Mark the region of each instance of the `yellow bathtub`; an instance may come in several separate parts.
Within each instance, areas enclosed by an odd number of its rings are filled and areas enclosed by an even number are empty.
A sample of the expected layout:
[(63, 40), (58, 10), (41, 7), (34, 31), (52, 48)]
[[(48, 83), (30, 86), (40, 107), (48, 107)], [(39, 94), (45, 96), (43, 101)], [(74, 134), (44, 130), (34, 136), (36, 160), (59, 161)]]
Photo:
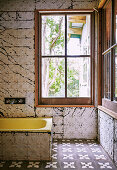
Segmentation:
[(51, 151), (52, 133), (52, 118), (0, 118), (0, 160), (51, 160)]
[(34, 132), (51, 132), (52, 124), (52, 118), (0, 118), (0, 131), (19, 131)]

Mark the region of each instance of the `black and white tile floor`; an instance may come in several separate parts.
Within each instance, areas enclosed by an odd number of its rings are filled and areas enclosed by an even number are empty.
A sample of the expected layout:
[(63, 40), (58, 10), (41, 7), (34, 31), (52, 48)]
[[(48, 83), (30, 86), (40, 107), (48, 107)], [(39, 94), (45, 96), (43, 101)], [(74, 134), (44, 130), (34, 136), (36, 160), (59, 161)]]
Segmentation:
[(63, 169), (69, 170), (73, 170), (71, 169), (77, 170), (81, 170), (85, 169), (88, 170), (92, 169), (97, 170), (103, 169), (107, 170), (109, 169), (113, 170), (117, 170), (117, 168), (112, 161), (105, 151), (103, 149), (96, 141), (92, 140), (82, 141), (84, 140), (55, 140), (53, 141), (52, 150), (52, 161), (48, 162), (50, 161), (0, 161), (0, 168), (1, 170), (5, 170), (9, 169), (14, 170), (19, 169), (24, 170), (28, 169), (32, 170), (37, 169), (42, 170), (46, 169), (53, 170), (57, 169), (58, 170), (65, 170)]

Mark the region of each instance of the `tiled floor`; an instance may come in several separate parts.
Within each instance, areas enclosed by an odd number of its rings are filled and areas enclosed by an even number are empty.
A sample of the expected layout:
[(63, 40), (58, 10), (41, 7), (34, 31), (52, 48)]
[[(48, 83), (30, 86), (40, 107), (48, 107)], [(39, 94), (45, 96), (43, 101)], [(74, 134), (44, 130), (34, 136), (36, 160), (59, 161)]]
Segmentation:
[(5, 170), (9, 169), (14, 170), (19, 169), (24, 170), (29, 169), (31, 170), (38, 169), (42, 170), (47, 169), (51, 170), (53, 169), (62, 170), (66, 169), (67, 170), (72, 170), (72, 169), (76, 170), (80, 170), (84, 169), (88, 170), (91, 169), (98, 170), (102, 169), (109, 170), (107, 169), (117, 170), (117, 169), (109, 157), (100, 145), (96, 142), (92, 140), (82, 141), (84, 140), (55, 140), (53, 141), (52, 152), (52, 160), (51, 162), (47, 161), (0, 161), (0, 168), (1, 170)]

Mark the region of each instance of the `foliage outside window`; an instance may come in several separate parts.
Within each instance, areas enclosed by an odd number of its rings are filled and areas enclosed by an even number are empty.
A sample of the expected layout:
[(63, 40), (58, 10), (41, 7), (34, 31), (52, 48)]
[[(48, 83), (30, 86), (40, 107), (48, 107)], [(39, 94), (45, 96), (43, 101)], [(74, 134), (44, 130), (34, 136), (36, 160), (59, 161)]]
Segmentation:
[(92, 78), (91, 77), (91, 13), (84, 14), (86, 13), (75, 13), (59, 12), (49, 13), (40, 12), (39, 15), (39, 62), (39, 100), (38, 104), (43, 105), (55, 105), (59, 104), (62, 105), (67, 104), (71, 105), (78, 104), (92, 104), (91, 101), (92, 94), (91, 85)]

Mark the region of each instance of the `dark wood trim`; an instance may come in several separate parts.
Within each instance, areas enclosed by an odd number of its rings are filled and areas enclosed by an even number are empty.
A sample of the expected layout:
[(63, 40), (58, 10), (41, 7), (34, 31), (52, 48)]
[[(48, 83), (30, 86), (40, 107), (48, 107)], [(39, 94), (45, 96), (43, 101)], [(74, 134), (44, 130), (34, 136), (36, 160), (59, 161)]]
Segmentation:
[(113, 20), (114, 24), (114, 41), (113, 39), (114, 43), (112, 44), (115, 44), (117, 42), (116, 37), (116, 15), (117, 15), (116, 11), (117, 5), (117, 1), (115, 0), (113, 0), (113, 8), (114, 18), (114, 22)]
[(99, 9), (103, 7), (106, 2), (106, 0), (101, 0), (98, 6)]
[(114, 39), (114, 0), (112, 0), (112, 11), (111, 16), (112, 14), (111, 19), (111, 38), (112, 36), (111, 41), (111, 45), (114, 45), (115, 44)]
[(111, 51), (111, 49), (115, 48), (116, 46), (117, 48), (117, 43), (113, 45), (102, 53), (102, 55), (106, 55), (107, 53)]
[(95, 54), (95, 12), (93, 12), (91, 16), (91, 21), (90, 30), (91, 44), (91, 67), (90, 65), (91, 73), (91, 86), (90, 84), (91, 92), (91, 96), (92, 104), (96, 105), (95, 104), (95, 56), (94, 58)]
[[(116, 42), (116, 4), (115, 0), (114, 0), (112, 4), (113, 8), (113, 26), (114, 24), (113, 33), (114, 34), (113, 37), (114, 35), (113, 40), (113, 44), (117, 43)], [(113, 81), (114, 79), (113, 88), (113, 98), (116, 102), (117, 100), (117, 98), (115, 96), (115, 88), (116, 84), (114, 83), (116, 83), (115, 79), (116, 73), (115, 75), (116, 71), (115, 68), (116, 70), (115, 65), (115, 51), (113, 48)]]
[(42, 75), (42, 57), (41, 44), (42, 44), (41, 37), (42, 39), (41, 34), (42, 28), (41, 24), (42, 26), (41, 16), (39, 12), (39, 32), (38, 30), (39, 35), (38, 48), (39, 48), (38, 61), (39, 59), (38, 64), (38, 78), (39, 80), (38, 85), (39, 89), (38, 94), (38, 105), (40, 101), (39, 100), (41, 99), (42, 95), (42, 89), (41, 85)]
[(108, 100), (108, 99), (103, 98), (102, 101), (102, 106), (107, 108), (108, 109), (109, 109), (115, 112), (116, 114), (117, 112), (117, 102)]
[(75, 105), (80, 104), (78, 105), (83, 105), (87, 104), (88, 105), (93, 104), (91, 102), (91, 98), (41, 98), (40, 105)]
[(94, 108), (96, 106), (92, 105), (38, 105), (35, 107), (85, 107)]
[[(111, 49), (110, 54), (110, 98), (107, 99), (111, 99), (109, 100), (113, 101), (113, 93), (112, 95), (113, 91), (113, 68), (112, 67), (113, 63), (112, 65), (113, 57), (113, 53)], [(108, 57), (108, 59), (109, 59), (109, 58)]]
[(39, 105), (38, 104), (38, 13), (39, 12), (35, 11), (35, 106)]
[[(117, 47), (117, 44), (113, 44), (115, 43), (114, 40), (114, 0), (111, 1), (111, 0), (107, 0), (105, 4), (104, 3), (104, 8), (101, 10), (104, 10), (110, 1), (112, 2), (112, 8), (111, 12), (112, 10), (111, 23), (111, 47), (105, 50), (102, 54), (102, 55), (106, 55), (107, 53), (111, 52), (111, 64), (110, 62), (111, 68), (110, 72), (111, 76), (111, 98), (110, 100), (105, 98), (102, 98), (102, 108), (103, 106), (106, 110), (106, 108), (113, 111), (113, 112), (117, 113), (117, 103), (116, 101), (112, 101), (114, 100), (114, 95), (113, 97), (114, 91), (114, 70), (115, 72), (114, 63), (114, 57), (113, 52), (114, 54), (114, 48)], [(101, 35), (100, 33), (99, 37), (100, 36), (98, 39), (99, 39), (98, 50), (99, 50), (98, 56), (101, 56), (101, 52), (100, 50), (102, 45), (104, 50), (104, 35), (103, 36), (104, 32), (104, 26), (105, 21), (104, 18), (104, 14), (102, 13), (103, 16), (101, 17), (99, 16), (100, 20), (99, 21), (99, 28), (101, 23), (102, 24), (103, 22), (103, 27), (102, 25), (103, 31), (101, 30), (99, 31), (103, 33), (102, 34), (102, 36)], [(101, 78), (100, 65), (98, 68), (98, 89), (99, 90), (99, 86), (100, 88), (101, 86)], [(99, 95), (98, 100), (98, 106), (100, 101), (100, 104), (101, 104), (100, 100), (101, 98), (101, 88), (100, 91), (99, 91), (98, 92)], [(104, 63), (103, 58), (105, 57), (102, 57), (102, 74), (104, 71)], [(104, 85), (104, 73), (102, 76), (102, 89)], [(98, 57), (98, 62), (99, 60), (98, 64), (98, 66), (100, 62), (101, 63), (100, 57)], [(102, 42), (100, 39), (102, 39), (100, 38), (103, 37)], [(103, 95), (103, 93), (104, 89), (102, 92), (102, 97)], [(100, 43), (103, 42), (103, 44)], [(100, 15), (100, 11), (99, 14)], [(102, 18), (102, 22), (101, 19)]]
[(78, 13), (80, 14), (81, 13), (86, 13), (84, 14), (89, 13), (90, 13), (94, 11), (94, 9), (37, 9), (39, 10), (35, 10), (43, 14), (56, 13), (58, 12), (59, 14), (64, 13), (71, 14), (72, 13), (76, 13), (74, 14)]
[[(110, 82), (111, 80), (110, 87), (111, 89), (110, 94), (111, 92), (110, 98), (112, 102), (114, 99), (114, 70), (115, 72), (114, 67), (114, 54), (113, 56), (114, 52), (114, 49), (117, 45), (117, 44), (113, 44), (115, 43), (114, 40), (114, 0), (108, 0), (106, 4), (105, 5), (105, 9), (109, 2), (113, 3), (112, 4), (111, 9), (111, 29), (110, 36), (111, 34), (111, 38), (110, 42), (111, 40), (111, 44), (110, 48), (106, 49), (102, 54), (103, 55), (105, 55), (109, 53), (109, 51), (111, 55), (110, 68), (111, 68), (110, 71)], [(103, 41), (103, 45), (104, 43), (106, 41)], [(104, 82), (104, 78), (103, 76), (103, 80)], [(104, 26), (103, 27), (104, 29)], [(104, 63), (103, 64), (104, 66)]]
[(91, 40), (90, 45), (91, 45), (90, 50), (91, 57), (90, 58), (90, 74), (91, 82), (90, 80), (91, 85), (90, 83), (90, 90), (91, 100), (93, 103), (93, 97), (92, 97), (94, 93), (92, 92), (94, 92), (92, 88), (93, 86), (93, 74), (92, 74), (94, 69), (93, 60), (92, 56), (94, 55), (93, 51), (94, 47), (93, 48), (94, 43), (93, 45), (92, 42), (94, 35), (94, 30), (93, 32), (94, 24), (94, 15), (91, 15), (90, 22), (90, 42)]
[[(72, 9), (71, 12), (69, 14), (88, 14), (92, 17), (91, 18), (91, 55), (81, 55), (67, 56), (67, 52), (66, 50), (65, 56), (60, 56), (66, 59), (67, 62), (67, 57), (91, 57), (91, 93), (91, 97), (89, 98), (64, 98), (60, 99), (56, 98), (42, 98), (41, 89), (41, 76), (38, 75), (41, 75), (41, 64), (42, 58), (47, 57), (49, 56), (42, 56), (41, 53), (41, 48), (39, 44), (41, 44), (41, 14), (43, 15), (44, 10), (43, 9), (41, 13), (40, 10), (36, 10), (35, 13), (35, 105), (36, 107), (40, 105), (46, 107), (46, 105), (53, 105), (51, 106), (60, 105), (71, 105), (71, 103), (74, 105), (80, 104), (81, 105), (89, 104), (87, 105), (93, 104), (94, 98), (94, 87), (95, 83), (94, 74), (94, 57), (91, 56), (94, 56), (94, 52), (95, 44), (92, 45), (93, 42), (94, 43), (94, 38), (95, 34), (94, 27), (94, 17), (91, 11), (87, 12), (82, 11), (79, 13), (78, 11), (80, 10), (75, 10), (76, 12), (74, 13)], [(70, 10), (63, 10), (62, 14), (67, 14), (69, 13), (65, 13)], [(52, 10), (47, 10), (45, 11), (49, 11), (53, 12)], [(67, 37), (67, 29), (66, 31), (66, 39)], [(56, 56), (50, 56), (53, 57), (58, 57)], [(56, 11), (56, 10), (53, 11), (57, 12)], [(92, 25), (93, 22), (93, 27)], [(92, 35), (93, 32), (93, 37)], [(66, 70), (67, 72), (67, 67)], [(66, 80), (67, 82), (67, 77)], [(61, 9), (60, 11), (62, 11)], [(67, 51), (67, 48), (66, 49)], [(67, 83), (66, 84), (67, 86)], [(67, 95), (67, 92), (66, 93)]]
[(111, 1), (112, 3), (112, 0), (106, 0), (106, 1), (103, 6), (103, 8), (106, 8), (109, 2)]
[(102, 87), (101, 89), (102, 85), (102, 10), (99, 10), (98, 17), (98, 105), (101, 105), (102, 103)]
[(115, 87), (116, 85), (117, 87), (115, 78), (116, 74), (115, 61), (116, 56), (115, 55), (115, 49), (113, 49), (113, 81), (114, 79), (113, 88), (113, 98), (116, 102), (117, 101), (117, 97), (115, 97)]
[[(111, 101), (115, 100), (114, 99), (114, 49), (111, 49)], [(114, 41), (114, 0), (112, 0), (112, 7), (111, 12), (112, 10), (111, 17), (111, 38), (112, 36), (111, 40), (111, 44), (112, 46), (115, 42)]]
[(67, 15), (65, 15), (65, 96), (67, 99), (67, 56), (66, 58), (67, 54)]
[(63, 58), (67, 56), (68, 58), (73, 57), (71, 58), (75, 57), (73, 58), (80, 57), (78, 58), (83, 57), (90, 57), (92, 55), (72, 55), (74, 56), (70, 55), (67, 55), (67, 52), (66, 55), (63, 55), (59, 56), (61, 55), (57, 56), (59, 55), (51, 56), (41, 56), (44, 58), (50, 58), (54, 57), (52, 58), (61, 57), (62, 58), (63, 56)]

